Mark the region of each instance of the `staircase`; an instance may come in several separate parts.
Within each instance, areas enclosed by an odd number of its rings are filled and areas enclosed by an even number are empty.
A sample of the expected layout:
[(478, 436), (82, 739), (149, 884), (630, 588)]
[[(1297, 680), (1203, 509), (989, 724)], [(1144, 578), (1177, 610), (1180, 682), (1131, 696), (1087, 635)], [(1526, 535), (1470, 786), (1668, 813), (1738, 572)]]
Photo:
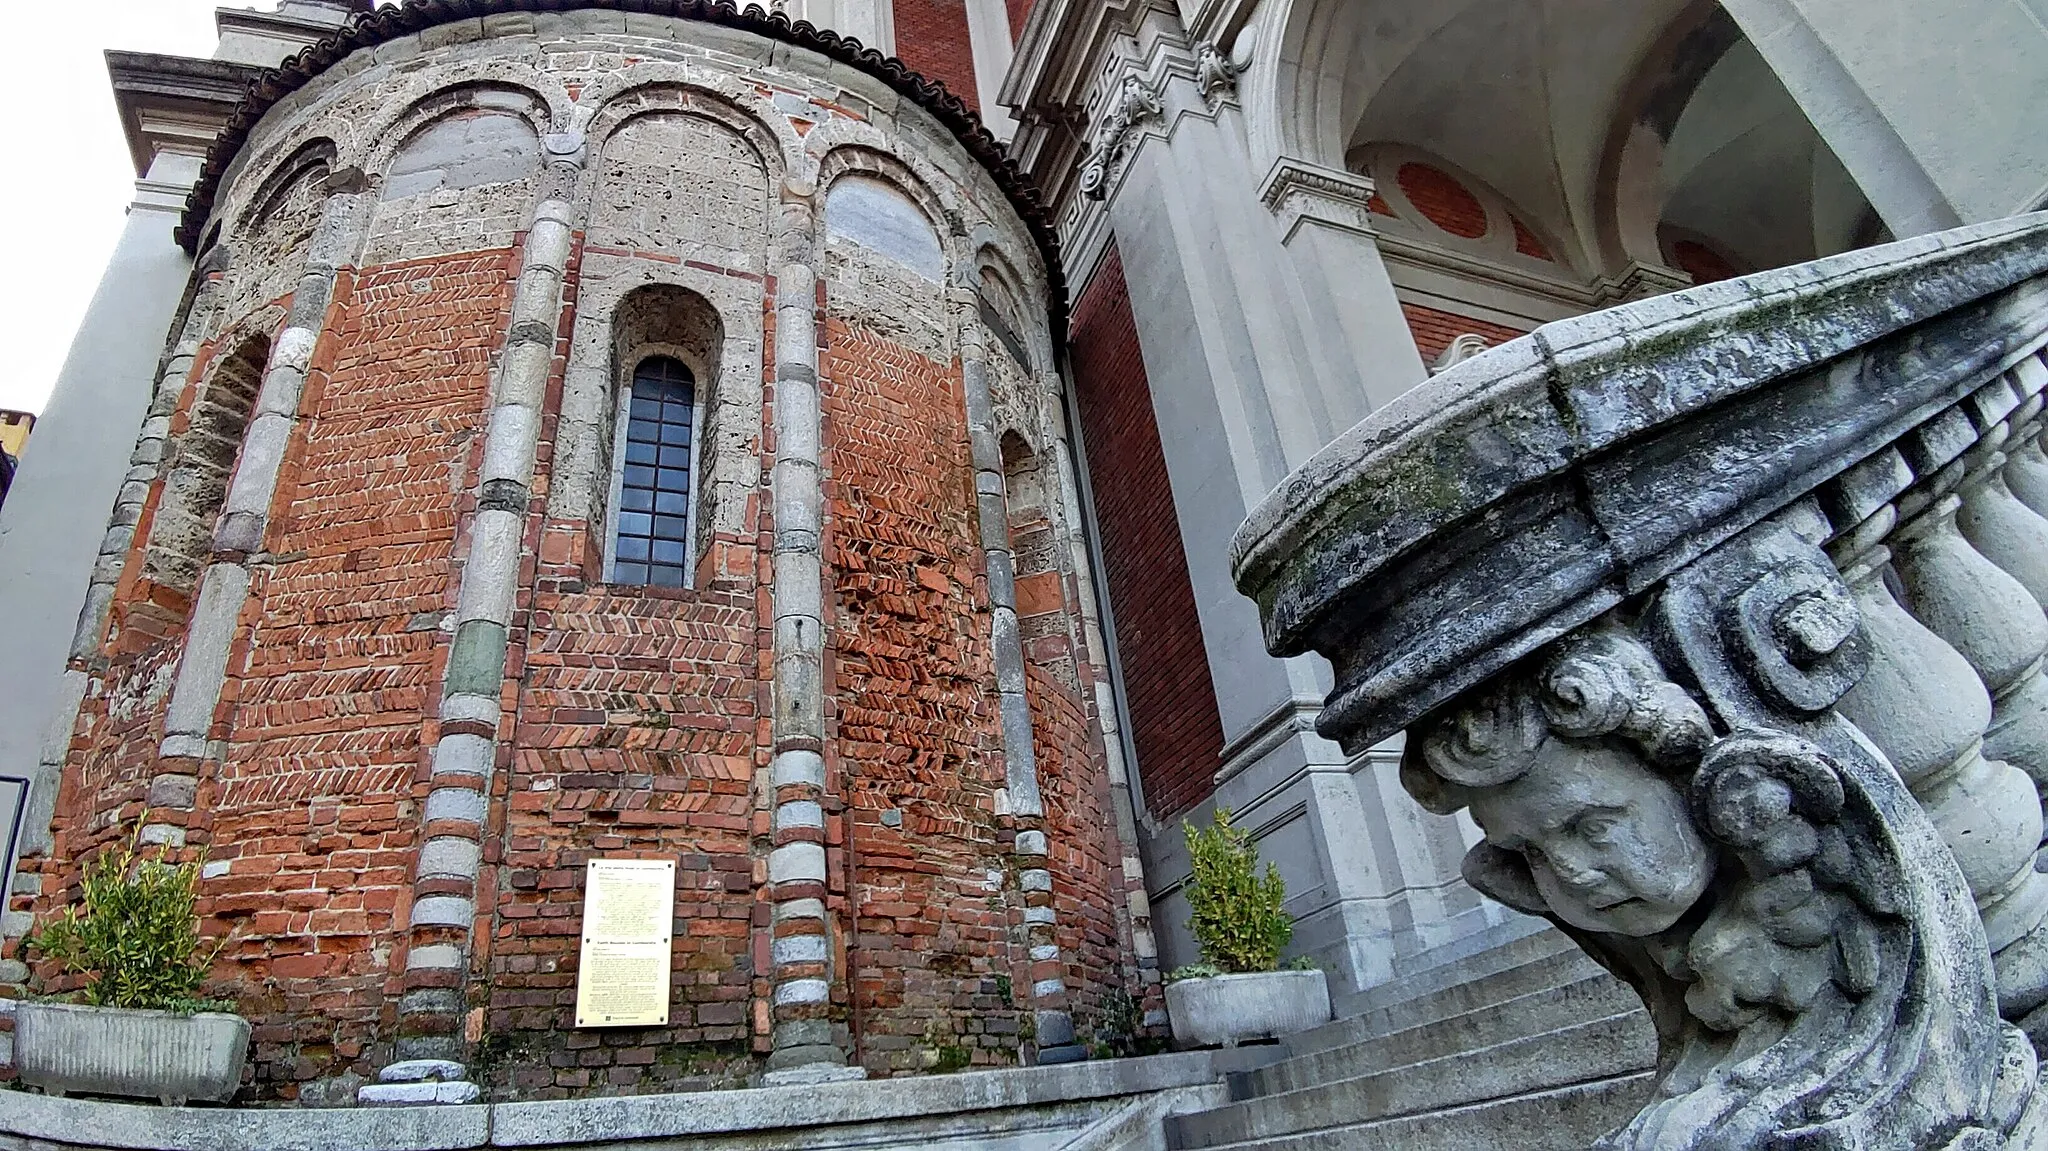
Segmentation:
[(1341, 1020), (1288, 1040), (1281, 1061), (1230, 1077), (1230, 1104), (1164, 1117), (1166, 1146), (1173, 1149), (1312, 1151), (1382, 1147), (1411, 1151), (1467, 1151), (1506, 1146), (1522, 1151), (1583, 1151), (1595, 1138), (1627, 1121), (1649, 1096), (1656, 1053), (1654, 1030), (1638, 998), (1558, 933), (1546, 930), (1367, 991), (1340, 1004)]

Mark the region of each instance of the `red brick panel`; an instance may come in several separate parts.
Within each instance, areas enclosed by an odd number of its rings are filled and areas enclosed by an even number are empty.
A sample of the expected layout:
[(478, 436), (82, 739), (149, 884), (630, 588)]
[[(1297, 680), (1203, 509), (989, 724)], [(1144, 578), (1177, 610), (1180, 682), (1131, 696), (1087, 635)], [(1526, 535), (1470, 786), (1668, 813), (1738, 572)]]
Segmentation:
[(1491, 346), (1497, 346), (1525, 335), (1526, 331), (1483, 320), (1405, 303), (1402, 310), (1424, 363), (1434, 363), (1460, 335), (1477, 334), (1485, 338)]
[(231, 873), (209, 885), (213, 915), (235, 929), (224, 962), (234, 968), (233, 984), (264, 1021), (255, 1035), (258, 1089), (290, 1097), (299, 1082), (341, 1072), (374, 1073), (374, 1041), (396, 968), (417, 837), (422, 724), (436, 693), (444, 651), (438, 625), (451, 605), (457, 503), (483, 430), (491, 358), (504, 329), (513, 269), (512, 252), (500, 251), (388, 266), (362, 273), (331, 328), (332, 362), (315, 366), (303, 409), (309, 413), (284, 467), (273, 547), (280, 561), (258, 577), (226, 691), (228, 752), (217, 778), (202, 785), (199, 810), (210, 811), (214, 859), (232, 861)]
[(1135, 750), (1147, 803), (1154, 815), (1164, 819), (1194, 806), (1210, 795), (1224, 740), (1166, 466), (1119, 256), (1114, 250), (1077, 306), (1072, 327), (1072, 361), (1104, 550), (1105, 578), (1114, 613)]
[[(849, 957), (863, 1062), (878, 1076), (926, 1069), (927, 1053), (947, 1049), (981, 1066), (1007, 1061), (1015, 1047), (1014, 1017), (992, 993), (998, 976), (1008, 976), (1009, 913), (1003, 891), (1004, 859), (994, 797), (1003, 780), (986, 596), (959, 367), (944, 365), (835, 317), (829, 321), (824, 394), (830, 485), (829, 564), (836, 577), (831, 646), (836, 731), (829, 740), (837, 776), (845, 781), (855, 933)], [(1002, 1034), (989, 1025), (1000, 1017), (1012, 1025)]]
[(1453, 235), (1469, 239), (1483, 238), (1489, 232), (1489, 224), (1484, 207), (1476, 196), (1453, 176), (1433, 166), (1413, 162), (1401, 165), (1396, 176), (1402, 191), (1418, 211), (1438, 227)]
[(897, 58), (927, 78), (940, 81), (972, 110), (980, 111), (965, 0), (893, 0)]
[(1121, 898), (1120, 847), (1116, 846), (1107, 771), (1101, 740), (1086, 703), (1090, 694), (1079, 652), (1079, 612), (1065, 598), (1072, 586), (1053, 570), (1030, 574), (1034, 561), (1057, 548), (1052, 527), (1041, 518), (1031, 527), (1014, 533), (1019, 566), (1018, 607), (1027, 663), (1027, 695), (1032, 714), (1034, 750), (1044, 804), (1054, 886), (1056, 933), (1075, 1016), (1085, 1034), (1102, 1015), (1106, 992), (1119, 987), (1128, 966), (1116, 911)]
[(1013, 43), (1020, 39), (1035, 4), (1035, 0), (1007, 0), (1007, 8), (1009, 19), (1009, 28)]

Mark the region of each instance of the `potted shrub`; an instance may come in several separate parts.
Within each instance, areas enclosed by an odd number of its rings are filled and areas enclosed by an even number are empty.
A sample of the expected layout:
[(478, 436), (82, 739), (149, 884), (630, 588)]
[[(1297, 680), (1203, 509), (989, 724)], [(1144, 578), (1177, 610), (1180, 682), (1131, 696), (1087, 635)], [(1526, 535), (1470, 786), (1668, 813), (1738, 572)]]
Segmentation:
[(1257, 849), (1248, 833), (1231, 825), (1229, 812), (1219, 808), (1209, 829), (1183, 824), (1194, 872), (1186, 891), (1192, 910), (1189, 924), (1205, 962), (1176, 970), (1170, 977), (1165, 996), (1174, 1034), (1184, 1045), (1233, 1047), (1246, 1040), (1276, 1038), (1320, 1025), (1332, 1017), (1326, 974), (1308, 963), (1281, 970), (1280, 954), (1292, 938), (1292, 924), (1284, 909), (1285, 885), (1274, 864), (1260, 870)]
[(68, 971), (88, 977), (81, 1002), (25, 1001), (16, 1010), (15, 1059), (18, 1078), (53, 1095), (77, 1092), (158, 1099), (168, 1106), (195, 1100), (225, 1102), (238, 1090), (252, 1032), (248, 1021), (215, 1009), (228, 1006), (199, 998), (219, 946), (203, 947), (195, 908), (199, 863), (172, 864), (159, 854), (144, 859), (137, 830), (125, 843), (106, 846), (84, 871), (82, 900), (45, 925), (27, 944)]

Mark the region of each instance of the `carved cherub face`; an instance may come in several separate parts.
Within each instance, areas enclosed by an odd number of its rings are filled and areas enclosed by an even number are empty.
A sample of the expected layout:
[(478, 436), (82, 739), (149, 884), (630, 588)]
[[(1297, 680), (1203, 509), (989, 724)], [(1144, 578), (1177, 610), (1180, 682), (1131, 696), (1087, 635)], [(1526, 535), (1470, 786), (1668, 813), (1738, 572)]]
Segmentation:
[(1633, 936), (1651, 936), (1674, 925), (1701, 896), (1712, 875), (1712, 856), (1695, 828), (1680, 789), (1631, 754), (1601, 741), (1580, 742), (1552, 739), (1538, 753), (1526, 774), (1508, 784), (1479, 790), (1470, 802), (1473, 816), (1492, 844), (1524, 855), (1539, 893), (1560, 918), (1581, 929)]

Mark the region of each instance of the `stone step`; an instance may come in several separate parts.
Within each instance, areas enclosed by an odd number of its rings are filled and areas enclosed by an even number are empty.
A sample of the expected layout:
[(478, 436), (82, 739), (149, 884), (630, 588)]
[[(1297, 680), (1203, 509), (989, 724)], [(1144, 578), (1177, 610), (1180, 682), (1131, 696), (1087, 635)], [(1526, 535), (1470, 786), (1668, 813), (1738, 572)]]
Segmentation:
[(1602, 1135), (1624, 1124), (1652, 1097), (1655, 1075), (1643, 1072), (1459, 1107), (1302, 1133), (1211, 1146), (1208, 1151), (1477, 1151), (1484, 1148), (1510, 1148), (1514, 1151), (1583, 1151)]
[(1297, 1056), (1350, 1045), (1500, 1003), (1514, 998), (1604, 974), (1604, 969), (1575, 947), (1516, 962), (1468, 980), (1420, 992), (1398, 1000), (1388, 1000), (1328, 1025), (1287, 1039), (1288, 1054)]
[(1403, 1067), (1246, 1101), (1169, 1120), (1169, 1141), (1182, 1151), (1285, 1136), (1464, 1105), (1633, 1073), (1654, 1065), (1656, 1050), (1654, 1030), (1643, 1010), (1636, 1010)]
[(1395, 956), (1391, 963), (1392, 979), (1422, 974), (1478, 954), (1493, 951), (1535, 934), (1556, 934), (1556, 929), (1547, 921), (1518, 913), (1509, 913), (1511, 917), (1413, 954)]
[(1435, 950), (1436, 961), (1429, 962), (1430, 956), (1419, 957), (1417, 962), (1428, 964), (1416, 971), (1346, 997), (1347, 1005), (1354, 1005), (1360, 1010), (1368, 1010), (1419, 997), (1564, 952), (1580, 950), (1569, 938), (1547, 925), (1543, 930), (1511, 934), (1492, 947), (1477, 948), (1456, 944)]
[(1253, 1095), (1275, 1095), (1442, 1058), (1586, 1022), (1642, 1010), (1641, 1003), (1634, 990), (1603, 973), (1357, 1043), (1300, 1056), (1248, 1074), (1243, 1082)]

